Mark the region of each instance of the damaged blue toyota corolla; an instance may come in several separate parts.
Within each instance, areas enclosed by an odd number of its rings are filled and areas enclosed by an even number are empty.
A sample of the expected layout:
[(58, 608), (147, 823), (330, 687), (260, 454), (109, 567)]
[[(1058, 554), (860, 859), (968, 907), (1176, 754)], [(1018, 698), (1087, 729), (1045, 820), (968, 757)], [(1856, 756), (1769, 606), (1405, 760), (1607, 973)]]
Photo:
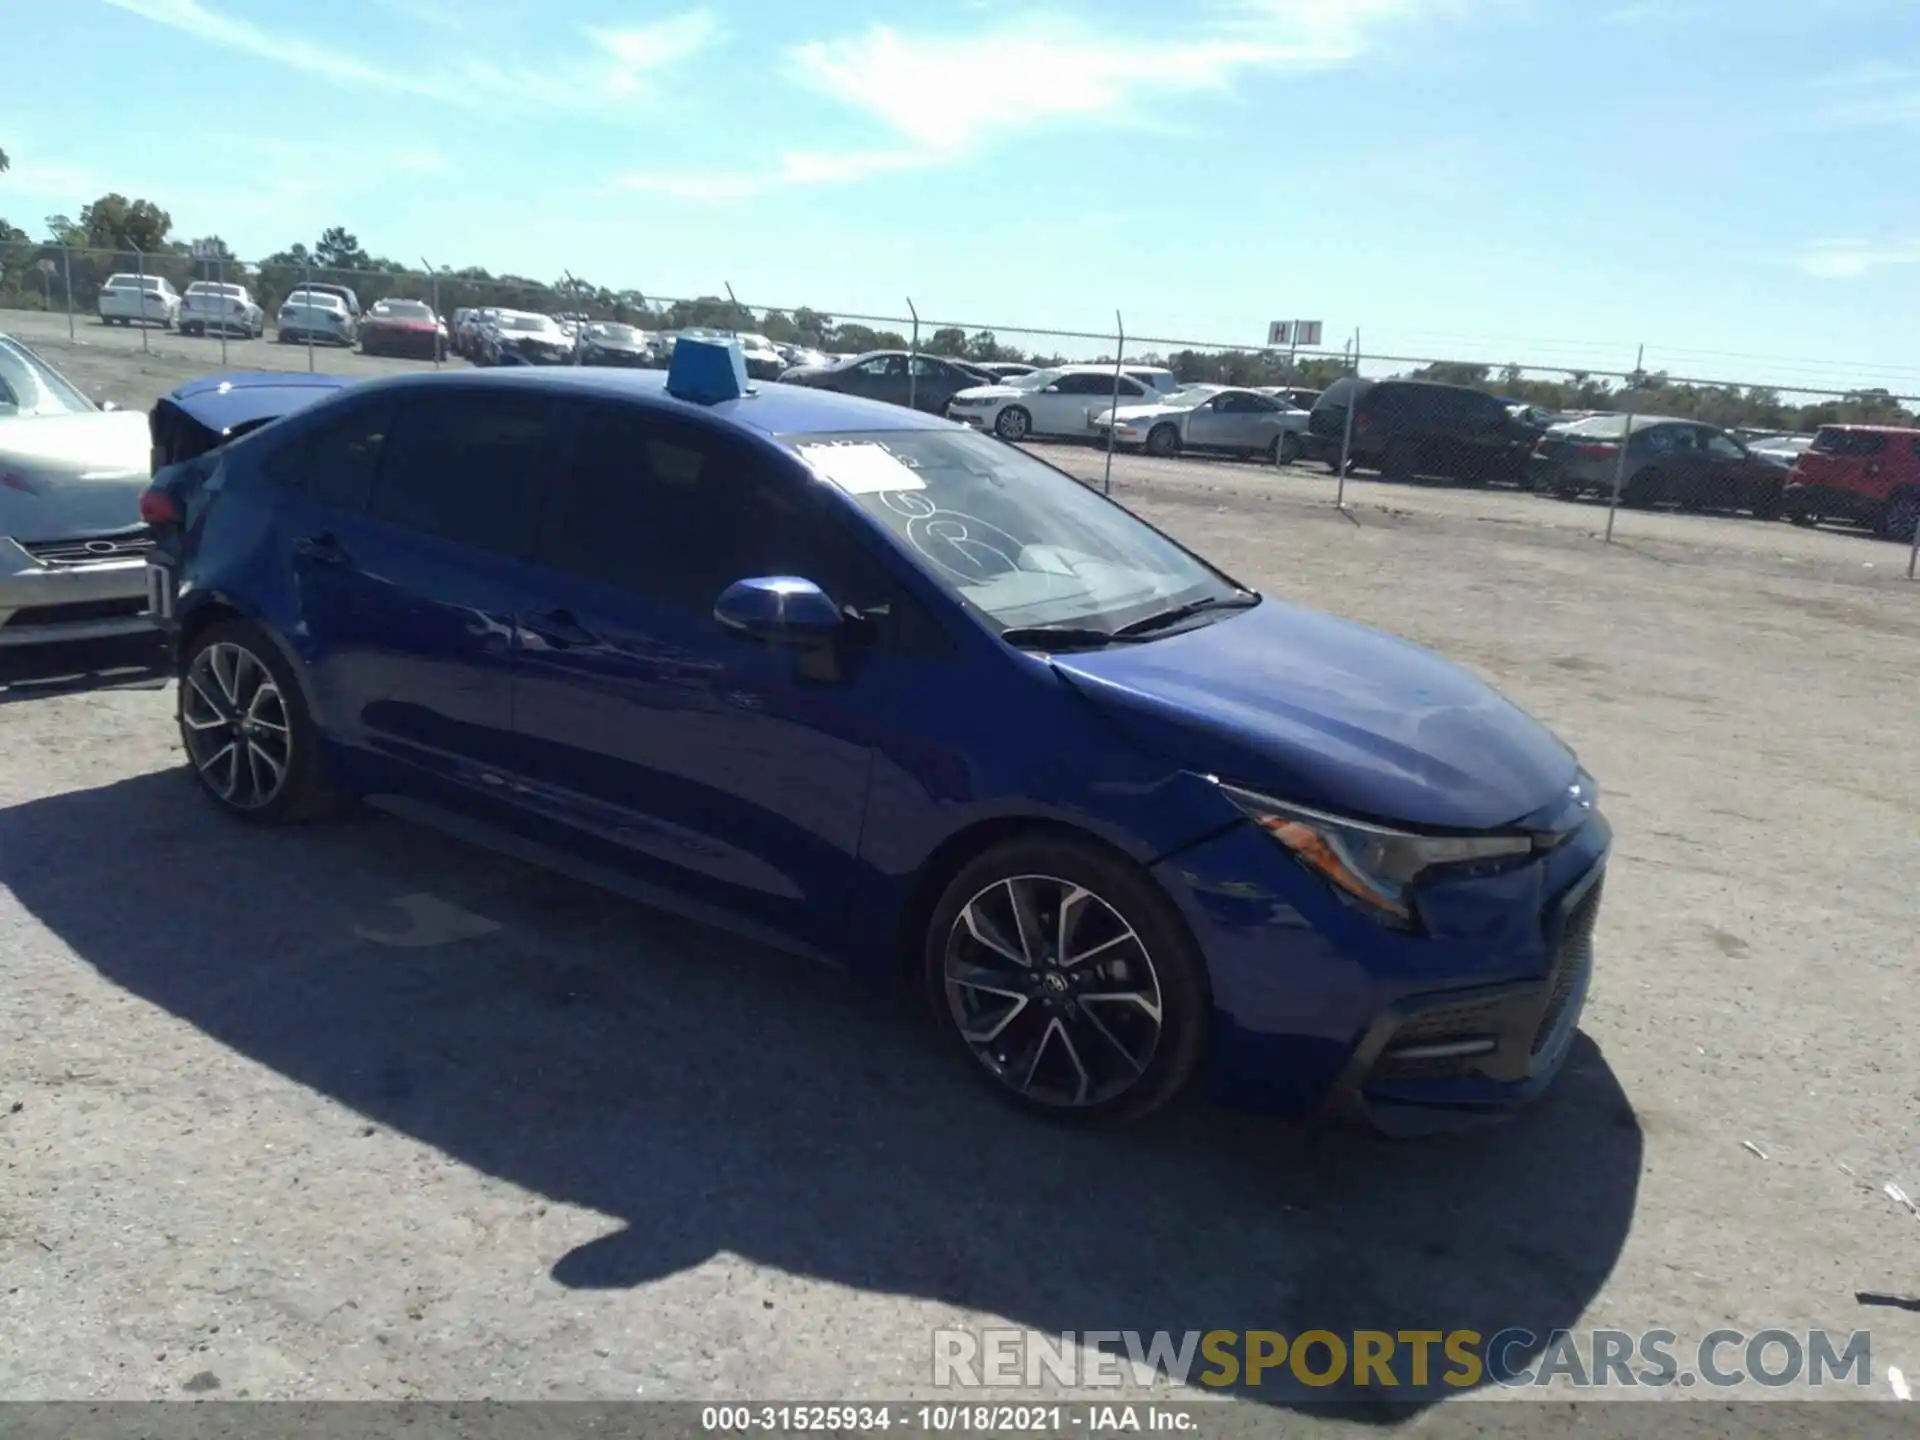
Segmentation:
[(910, 976), (963, 1063), (1010, 1101), (1051, 1117), (1110, 1123), (1155, 1111), (1203, 1077), (1223, 1100), (1296, 1114), (1340, 1107), (1397, 1132), (1509, 1112), (1543, 1089), (1564, 1059), (1582, 1008), (1610, 832), (1575, 756), (1542, 727), (1465, 671), (1417, 645), (1250, 591), (1108, 500), (1015, 447), (915, 412), (799, 387), (748, 384), (736, 344), (683, 340), (669, 374), (572, 368), (423, 376), (353, 385), (157, 477), (141, 508), (156, 532), (151, 600), (177, 641), (181, 738), (203, 789), (224, 811), (263, 824), (309, 819), (350, 796), (875, 977)]

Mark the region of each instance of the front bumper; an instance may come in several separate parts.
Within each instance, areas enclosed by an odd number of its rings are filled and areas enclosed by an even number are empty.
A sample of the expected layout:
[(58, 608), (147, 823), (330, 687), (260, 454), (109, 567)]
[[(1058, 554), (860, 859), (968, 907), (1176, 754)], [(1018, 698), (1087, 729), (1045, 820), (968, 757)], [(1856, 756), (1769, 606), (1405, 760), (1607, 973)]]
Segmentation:
[(1254, 826), (1242, 825), (1160, 864), (1155, 871), (1184, 914), (1206, 960), (1214, 1001), (1209, 1064), (1211, 1089), (1224, 1104), (1288, 1115), (1356, 1118), (1393, 1135), (1445, 1130), (1512, 1114), (1545, 1091), (1567, 1058), (1583, 1007), (1592, 970), (1592, 938), (1612, 831), (1596, 812), (1558, 846), (1515, 869), (1436, 885), (1422, 903), (1429, 934), (1390, 932), (1335, 900), (1327, 887)]
[(0, 536), (0, 648), (90, 640), (151, 631), (153, 624), (148, 608), (144, 531), (93, 539), (116, 545), (116, 552), (94, 559), (85, 548), (87, 540), (25, 544)]

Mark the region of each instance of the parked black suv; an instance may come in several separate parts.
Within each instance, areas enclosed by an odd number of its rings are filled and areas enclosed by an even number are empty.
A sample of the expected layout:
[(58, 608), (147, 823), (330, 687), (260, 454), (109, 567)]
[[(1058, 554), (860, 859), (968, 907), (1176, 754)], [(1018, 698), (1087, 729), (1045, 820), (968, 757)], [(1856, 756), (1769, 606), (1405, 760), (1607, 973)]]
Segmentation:
[(1499, 399), (1470, 387), (1406, 380), (1373, 381), (1349, 377), (1333, 382), (1312, 407), (1305, 454), (1337, 468), (1349, 403), (1354, 407), (1349, 453), (1352, 468), (1370, 468), (1395, 481), (1430, 476), (1481, 484), (1497, 480), (1521, 485), (1526, 479), (1532, 446), (1543, 431), (1511, 415)]

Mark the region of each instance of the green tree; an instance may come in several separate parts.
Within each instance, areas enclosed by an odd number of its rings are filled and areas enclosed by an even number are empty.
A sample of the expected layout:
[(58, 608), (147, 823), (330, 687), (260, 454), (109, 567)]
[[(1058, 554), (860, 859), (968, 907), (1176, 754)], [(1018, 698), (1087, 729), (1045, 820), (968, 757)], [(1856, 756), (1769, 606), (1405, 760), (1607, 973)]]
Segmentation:
[(341, 226), (332, 226), (323, 231), (313, 250), (313, 259), (316, 267), (332, 270), (364, 270), (373, 268), (372, 259), (364, 249), (357, 237)]
[(0, 173), (4, 173), (10, 169), (10, 160), (5, 149), (0, 149)]
[(927, 341), (925, 348), (932, 353), (960, 357), (967, 353), (967, 337), (964, 330), (959, 327), (942, 327), (934, 331)]
[(115, 191), (83, 207), (77, 224), (88, 247), (101, 250), (124, 251), (133, 247), (153, 255), (164, 251), (172, 223), (172, 217), (157, 205), (144, 199), (131, 200)]
[(30, 238), (28, 232), (10, 224), (4, 218), (0, 216), (0, 244), (10, 244), (28, 242)]

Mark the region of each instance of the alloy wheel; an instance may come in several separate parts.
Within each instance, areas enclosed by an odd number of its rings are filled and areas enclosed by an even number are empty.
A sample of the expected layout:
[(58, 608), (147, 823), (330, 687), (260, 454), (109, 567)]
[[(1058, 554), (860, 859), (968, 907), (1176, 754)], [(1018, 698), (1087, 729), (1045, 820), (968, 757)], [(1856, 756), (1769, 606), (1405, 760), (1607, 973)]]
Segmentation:
[(1016, 406), (1003, 411), (996, 419), (995, 428), (1001, 438), (1011, 441), (1018, 441), (1026, 436), (1029, 426), (1028, 417), (1024, 410)]
[(1162, 1036), (1163, 996), (1151, 956), (1136, 931), (1113, 906), (1080, 884), (1047, 875), (1018, 875), (997, 880), (974, 895), (960, 910), (948, 935), (942, 976), (950, 1013), (959, 1034), (979, 1064), (1023, 1099), (1062, 1110), (1100, 1105), (1126, 1092), (1148, 1069)]
[(191, 760), (204, 783), (222, 802), (242, 810), (258, 810), (273, 802), (285, 788), (292, 760), (292, 729), (287, 704), (273, 676), (262, 661), (242, 645), (216, 641), (195, 654), (183, 682), (180, 713), (184, 739)]

